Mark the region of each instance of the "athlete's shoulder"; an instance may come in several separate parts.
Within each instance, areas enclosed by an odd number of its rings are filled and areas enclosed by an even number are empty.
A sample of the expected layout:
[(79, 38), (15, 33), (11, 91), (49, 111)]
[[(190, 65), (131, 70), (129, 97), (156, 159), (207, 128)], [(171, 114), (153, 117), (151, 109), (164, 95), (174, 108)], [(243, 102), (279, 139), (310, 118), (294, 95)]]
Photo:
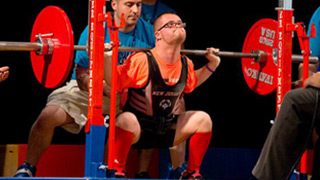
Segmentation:
[(147, 54), (145, 52), (141, 51), (137, 52), (136, 52), (128, 56), (128, 57), (126, 61), (129, 61), (127, 60), (132, 61), (130, 62), (136, 64), (140, 64), (143, 63), (144, 65), (147, 59)]
[(188, 57), (185, 55), (180, 55), (186, 59), (188, 65), (191, 64), (193, 65), (193, 61)]

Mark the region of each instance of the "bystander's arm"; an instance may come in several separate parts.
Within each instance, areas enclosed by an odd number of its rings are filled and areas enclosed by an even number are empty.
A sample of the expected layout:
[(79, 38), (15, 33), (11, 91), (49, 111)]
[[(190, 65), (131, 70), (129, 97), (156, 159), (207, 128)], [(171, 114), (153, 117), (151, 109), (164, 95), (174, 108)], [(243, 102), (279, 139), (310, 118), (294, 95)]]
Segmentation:
[[(88, 92), (89, 90), (89, 84), (88, 86), (89, 78), (89, 70), (80, 66), (76, 66), (76, 78), (79, 89), (83, 90)], [(103, 94), (106, 96), (110, 97), (110, 86), (107, 85), (105, 81), (103, 81)]]

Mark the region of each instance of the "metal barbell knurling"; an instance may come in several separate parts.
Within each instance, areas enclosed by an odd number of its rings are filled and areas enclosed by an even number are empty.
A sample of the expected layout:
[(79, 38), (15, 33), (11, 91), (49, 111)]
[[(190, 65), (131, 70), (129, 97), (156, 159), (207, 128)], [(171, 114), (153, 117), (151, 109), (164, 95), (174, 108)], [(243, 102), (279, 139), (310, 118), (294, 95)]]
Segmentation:
[[(0, 51), (37, 51), (42, 48), (42, 44), (38, 42), (10, 42), (0, 41)], [(263, 51), (257, 50), (256, 51), (249, 53), (238, 52), (222, 51), (216, 53), (217, 56), (235, 58), (251, 58), (258, 59), (257, 62), (258, 60), (264, 57), (261, 56), (266, 56), (267, 53)], [(180, 52), (187, 55), (204, 56), (207, 54), (207, 50), (196, 50), (184, 49)], [(152, 48), (146, 48), (126, 47), (119, 47), (118, 50), (120, 52), (133, 52), (149, 50)], [(295, 63), (302, 63), (303, 61), (303, 56), (294, 54), (292, 56), (292, 62)], [(80, 45), (74, 45), (74, 50), (85, 51), (86, 51), (87, 47), (88, 46)], [(318, 61), (318, 57), (314, 56), (310, 56), (309, 58), (309, 62), (312, 63), (317, 63)], [(105, 47), (105, 51), (109, 51), (112, 49), (106, 48)]]

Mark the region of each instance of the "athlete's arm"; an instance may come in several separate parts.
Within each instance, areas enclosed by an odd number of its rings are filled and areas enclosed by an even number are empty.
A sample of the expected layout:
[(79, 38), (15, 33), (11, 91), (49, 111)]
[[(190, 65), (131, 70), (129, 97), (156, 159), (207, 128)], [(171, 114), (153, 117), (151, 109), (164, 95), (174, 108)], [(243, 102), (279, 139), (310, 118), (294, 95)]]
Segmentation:
[(197, 87), (199, 86), (209, 78), (210, 76), (216, 69), (219, 65), (221, 60), (219, 59), (221, 58), (213, 54), (215, 51), (215, 53), (219, 52), (219, 49), (211, 48), (207, 48), (207, 53), (206, 57), (209, 61), (206, 65), (199, 69), (195, 71), (198, 79)]

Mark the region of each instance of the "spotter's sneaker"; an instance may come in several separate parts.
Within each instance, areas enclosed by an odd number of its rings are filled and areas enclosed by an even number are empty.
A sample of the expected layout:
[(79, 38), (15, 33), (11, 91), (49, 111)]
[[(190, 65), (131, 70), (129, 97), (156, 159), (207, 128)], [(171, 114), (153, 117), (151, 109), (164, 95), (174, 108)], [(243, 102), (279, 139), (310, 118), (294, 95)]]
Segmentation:
[(36, 167), (29, 164), (29, 163), (26, 162), (24, 163), (18, 167), (18, 168), (14, 176), (15, 177), (34, 177), (36, 172)]
[(170, 164), (169, 169), (169, 177), (168, 175), (167, 179), (180, 179), (180, 178), (182, 174), (186, 169), (187, 168), (187, 164), (186, 162), (184, 163), (180, 166), (174, 169), (173, 170)]

